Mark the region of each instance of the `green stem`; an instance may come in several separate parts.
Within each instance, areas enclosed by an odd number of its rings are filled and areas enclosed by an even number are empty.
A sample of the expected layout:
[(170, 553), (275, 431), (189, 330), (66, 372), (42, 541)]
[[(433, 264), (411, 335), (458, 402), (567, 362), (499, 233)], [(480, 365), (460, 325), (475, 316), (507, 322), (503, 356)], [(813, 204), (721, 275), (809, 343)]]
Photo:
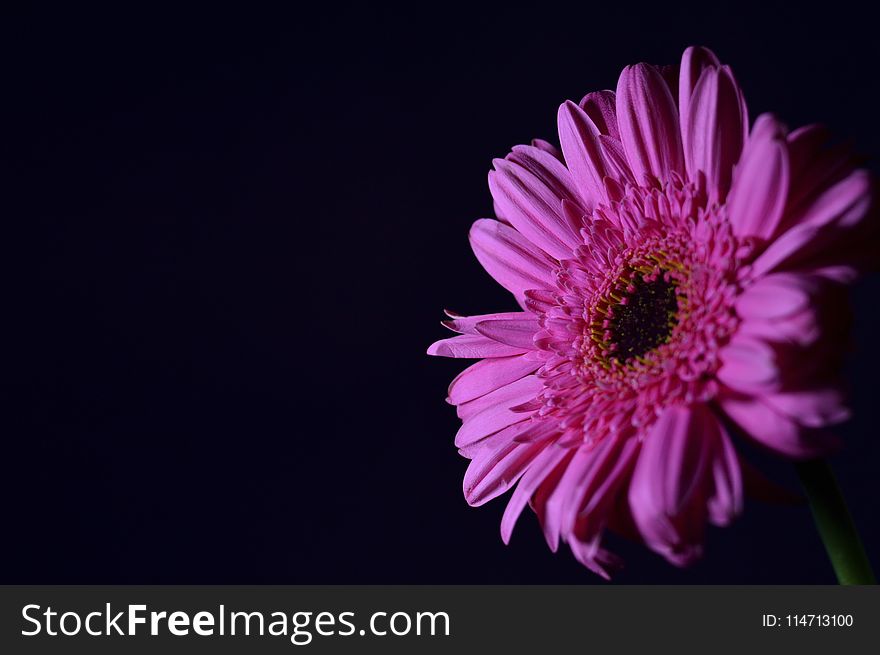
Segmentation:
[(812, 460), (795, 465), (809, 501), (816, 525), (840, 584), (844, 585), (867, 584), (877, 584), (872, 569), (845, 501), (829, 465), (823, 460)]

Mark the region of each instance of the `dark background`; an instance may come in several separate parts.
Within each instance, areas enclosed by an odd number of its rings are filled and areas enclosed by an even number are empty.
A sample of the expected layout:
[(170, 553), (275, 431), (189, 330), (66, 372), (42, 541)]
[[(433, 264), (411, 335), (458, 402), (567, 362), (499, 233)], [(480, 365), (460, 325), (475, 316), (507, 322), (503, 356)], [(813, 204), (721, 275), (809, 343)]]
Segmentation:
[[(880, 153), (878, 47), (874, 18), (836, 1), (833, 9), (707, 4), (580, 3), (570, 9), (548, 2), (529, 9), (349, 9), (337, 6), (286, 14), (202, 13), (7, 11), (0, 22), (3, 211), (4, 281), (3, 431), (0, 581), (8, 583), (587, 583), (598, 581), (565, 552), (549, 553), (532, 514), (523, 517), (509, 548), (497, 536), (504, 500), (471, 510), (459, 490), (466, 463), (451, 445), (458, 421), (443, 400), (447, 384), (464, 363), (425, 357), (426, 345), (445, 334), (438, 324), (444, 306), (470, 314), (509, 309), (513, 300), (479, 268), (466, 243), (469, 224), (492, 210), (485, 178), (491, 159), (538, 135), (555, 141), (555, 112), (560, 101), (614, 85), (621, 67), (634, 62), (676, 63), (687, 44), (707, 44), (736, 69), (754, 115), (772, 109), (793, 126), (820, 120), (856, 142), (873, 163)], [(834, 581), (807, 509), (751, 505), (732, 529), (710, 531), (708, 557), (690, 570), (679, 571), (635, 543), (613, 543), (628, 559), (620, 583), (818, 583)], [(843, 429), (849, 448), (833, 462), (875, 564), (880, 547), (877, 503), (876, 377), (880, 362), (877, 278), (856, 288), (857, 348), (851, 362), (857, 417)], [(766, 463), (779, 480), (796, 483), (788, 464)]]

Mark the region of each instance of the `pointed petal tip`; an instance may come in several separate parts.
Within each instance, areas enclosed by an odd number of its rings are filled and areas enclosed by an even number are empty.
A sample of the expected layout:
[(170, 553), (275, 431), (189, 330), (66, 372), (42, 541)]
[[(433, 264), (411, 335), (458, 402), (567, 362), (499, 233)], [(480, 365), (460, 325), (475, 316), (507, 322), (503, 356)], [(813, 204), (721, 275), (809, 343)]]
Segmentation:
[(665, 180), (674, 172), (682, 172), (684, 168), (684, 158), (682, 149), (679, 110), (672, 95), (672, 91), (656, 66), (644, 63), (626, 67), (619, 77), (616, 94), (616, 112), (624, 152), (636, 179), (651, 182), (655, 178)]
[(681, 60), (693, 60), (695, 59), (708, 62), (714, 65), (720, 65), (720, 60), (714, 52), (713, 50), (703, 45), (694, 45), (686, 47)]
[(431, 344), (426, 350), (426, 354), (430, 356), (450, 356), (448, 346), (441, 341), (439, 341)]
[(500, 526), (500, 534), (502, 542), (506, 545), (509, 545), (511, 539), (514, 526), (506, 523), (502, 522)]

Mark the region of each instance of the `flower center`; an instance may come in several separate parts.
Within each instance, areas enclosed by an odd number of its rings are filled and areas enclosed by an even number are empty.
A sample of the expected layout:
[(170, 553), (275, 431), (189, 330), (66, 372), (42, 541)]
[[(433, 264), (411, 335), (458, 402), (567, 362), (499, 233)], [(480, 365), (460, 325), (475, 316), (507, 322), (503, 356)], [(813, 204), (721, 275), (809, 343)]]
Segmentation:
[(658, 275), (647, 281), (642, 276), (635, 276), (626, 289), (626, 295), (621, 298), (621, 302), (613, 307), (613, 312), (608, 329), (611, 334), (609, 341), (614, 357), (623, 362), (642, 356), (669, 340), (671, 334), (678, 322), (678, 302), (676, 285), (667, 279), (668, 275)]
[(608, 371), (622, 365), (628, 368), (637, 364), (648, 364), (652, 351), (669, 342), (688, 304), (684, 289), (689, 285), (687, 270), (678, 260), (661, 250), (647, 256), (634, 259), (609, 286), (592, 309), (593, 320), (589, 324), (589, 337), (592, 343), (589, 349), (596, 361)]

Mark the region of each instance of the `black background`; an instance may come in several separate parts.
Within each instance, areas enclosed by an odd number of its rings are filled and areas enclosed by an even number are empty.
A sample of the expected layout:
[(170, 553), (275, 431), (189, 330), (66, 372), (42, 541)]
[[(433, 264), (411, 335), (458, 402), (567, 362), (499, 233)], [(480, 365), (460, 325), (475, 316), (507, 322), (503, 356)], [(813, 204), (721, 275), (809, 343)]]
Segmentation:
[[(466, 243), (469, 224), (492, 210), (485, 178), (491, 159), (536, 136), (555, 140), (555, 111), (561, 100), (615, 85), (620, 68), (637, 60), (672, 64), (689, 43), (707, 44), (735, 68), (754, 115), (772, 109), (792, 126), (820, 120), (855, 141), (873, 164), (880, 152), (877, 24), (853, 6), (692, 5), (579, 2), (570, 8), (551, 2), (528, 8), (351, 9), (333, 4), (292, 13), (107, 11), (7, 10), (0, 28), (4, 263), (10, 264), (4, 286), (3, 428), (0, 581), (38, 583), (546, 583), (598, 581), (565, 552), (550, 554), (531, 515), (523, 517), (509, 548), (497, 536), (504, 500), (471, 510), (459, 488), (466, 464), (451, 444), (458, 420), (442, 398), (461, 362), (426, 358), (425, 347), (445, 334), (438, 324), (444, 306), (471, 314), (510, 309), (513, 301), (479, 268)], [(782, 508), (752, 503), (732, 529), (710, 531), (707, 558), (689, 570), (675, 569), (637, 544), (613, 543), (628, 559), (620, 583), (821, 583), (834, 581), (806, 507)], [(880, 552), (876, 505), (876, 378), (880, 361), (877, 279), (856, 288), (857, 346), (850, 365), (857, 418), (842, 429), (849, 448), (833, 461), (870, 553)], [(788, 464), (765, 463), (781, 481), (795, 482)]]

